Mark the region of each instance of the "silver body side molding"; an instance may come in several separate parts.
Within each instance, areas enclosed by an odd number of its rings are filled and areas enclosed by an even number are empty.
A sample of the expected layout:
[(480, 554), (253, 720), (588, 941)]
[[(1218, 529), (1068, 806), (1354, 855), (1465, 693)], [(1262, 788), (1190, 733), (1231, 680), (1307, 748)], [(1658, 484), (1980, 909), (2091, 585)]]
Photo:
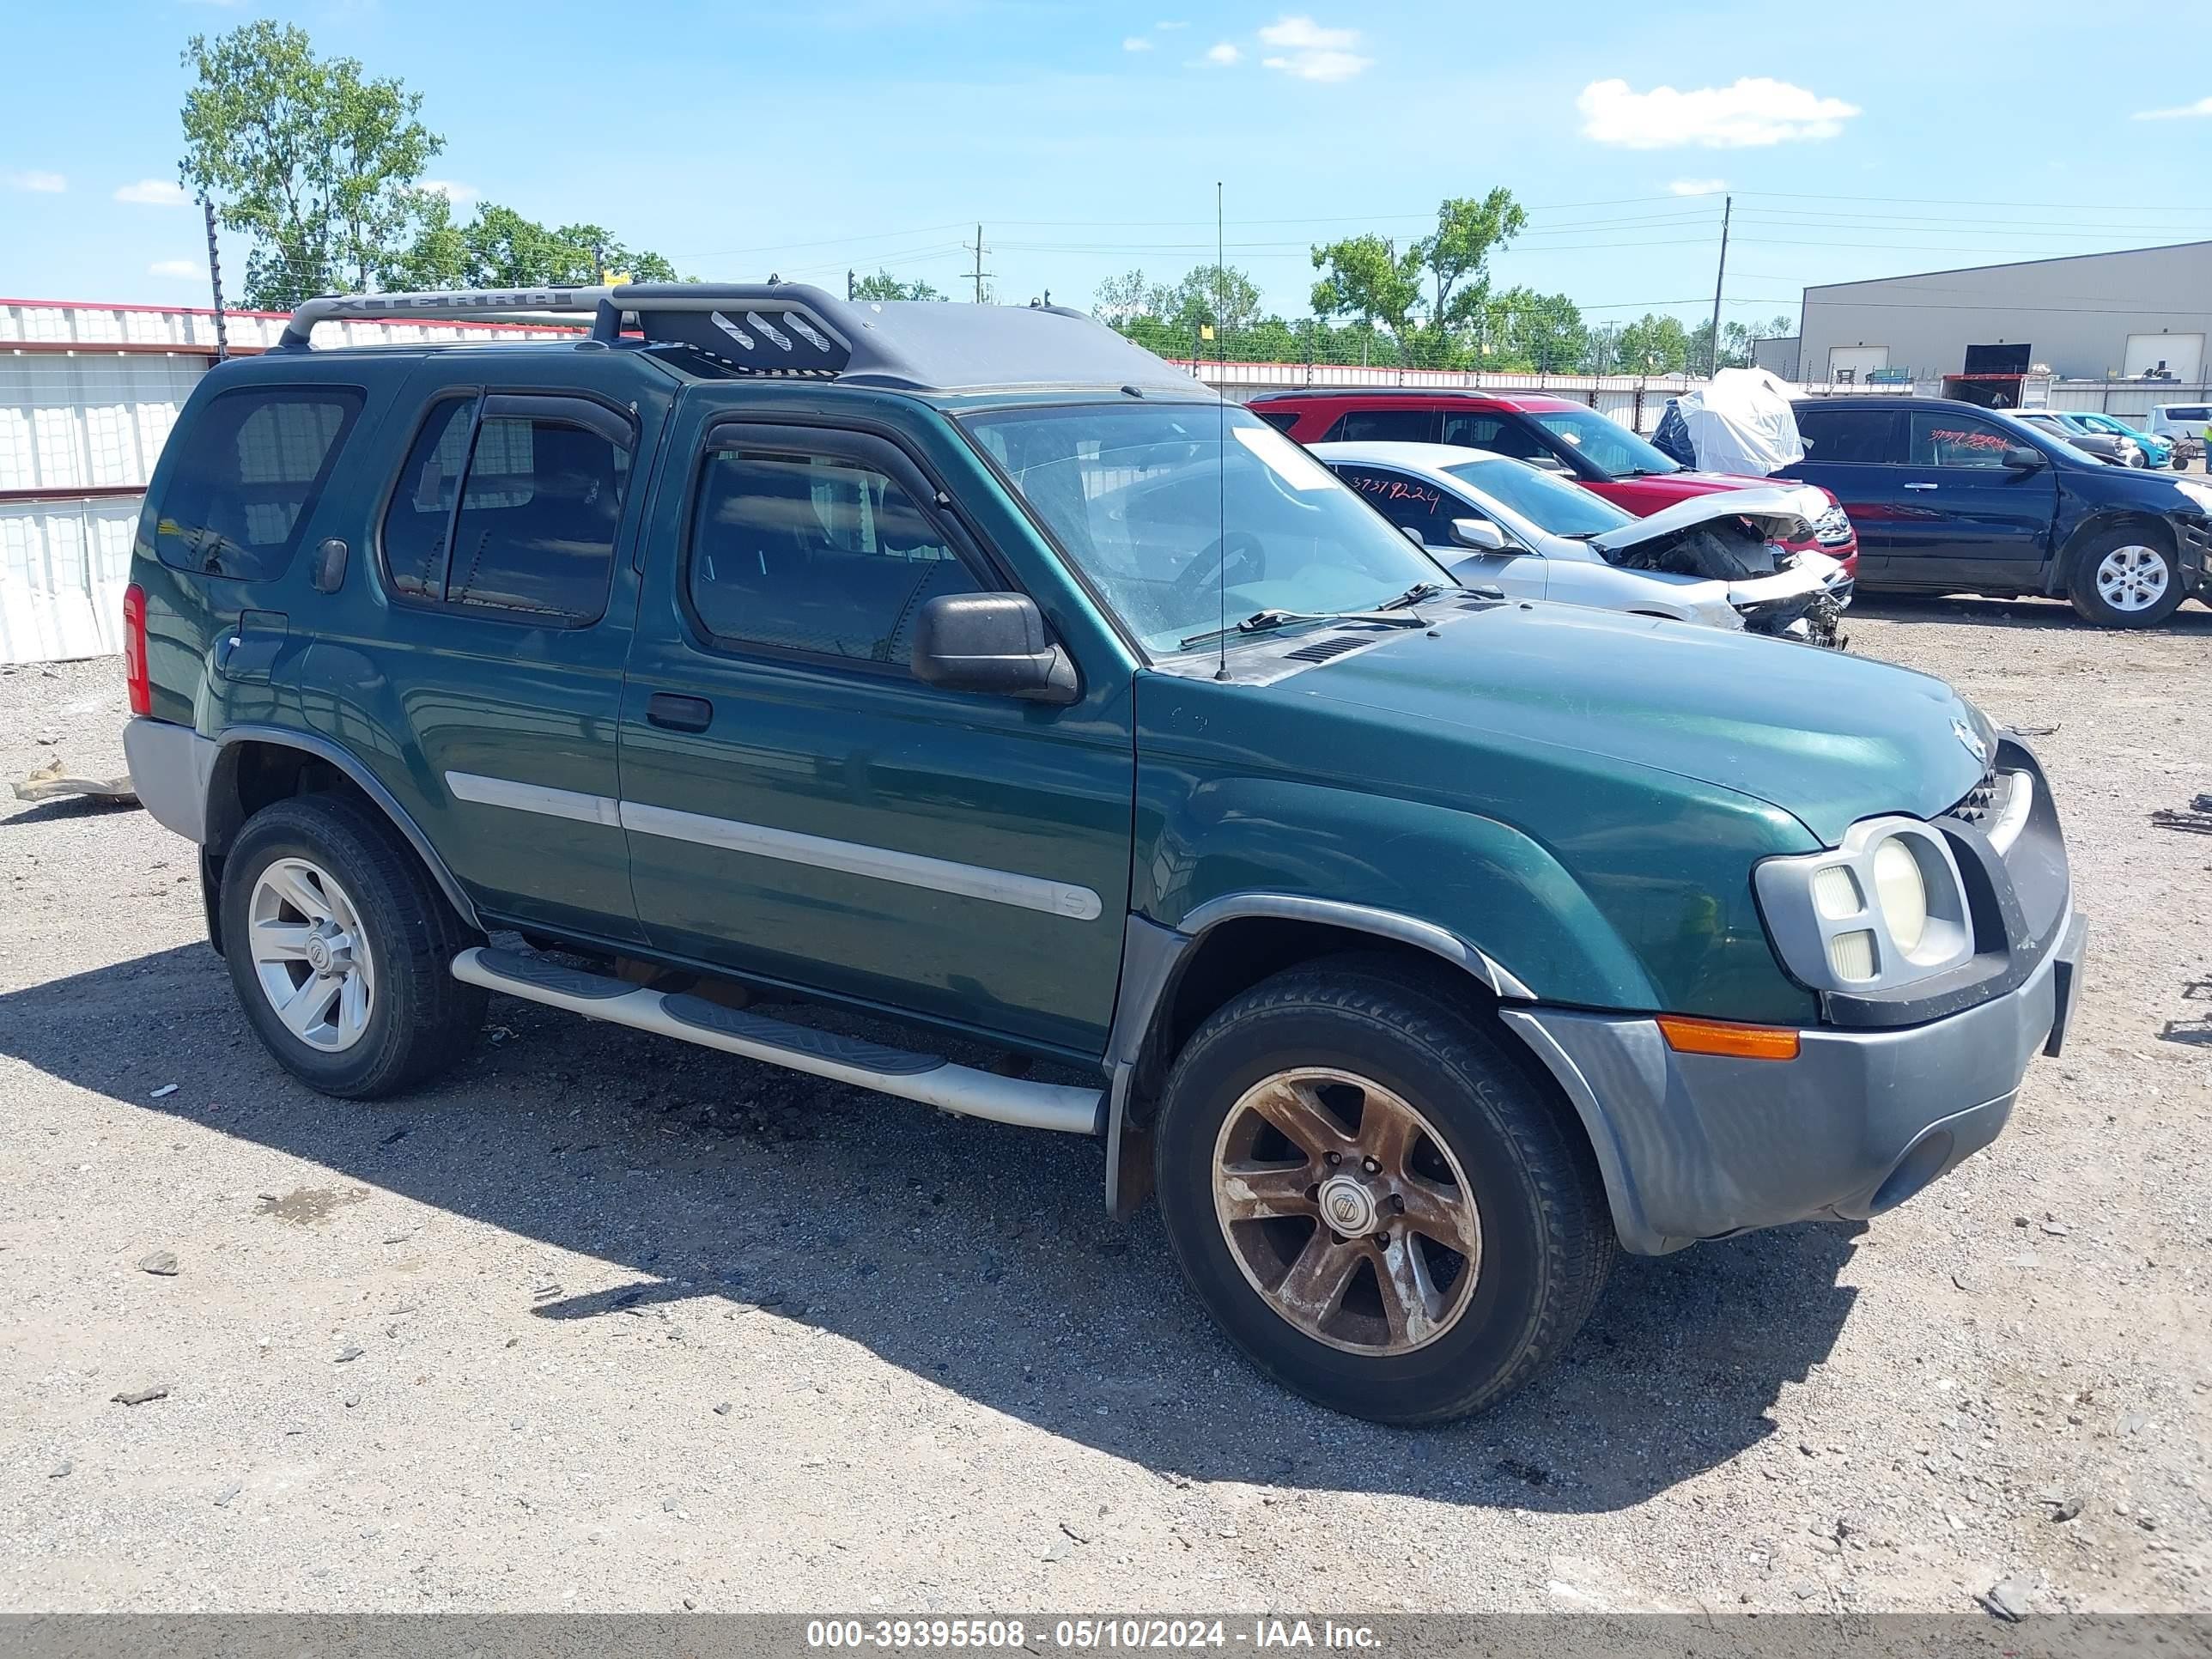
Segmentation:
[(621, 823), (625, 830), (975, 898), (1081, 921), (1097, 920), (1103, 911), (1100, 895), (1087, 887), (907, 853), (625, 800), (620, 803)]
[(1102, 1091), (1006, 1077), (927, 1056), (883, 1048), (757, 1015), (738, 1013), (611, 979), (544, 964), (544, 971), (530, 972), (533, 960), (487, 947), (472, 947), (456, 957), (450, 970), (458, 980), (538, 1003), (940, 1108), (947, 1111), (1019, 1127), (1094, 1136), (1101, 1133)]
[(481, 775), (448, 771), (443, 775), (449, 791), (459, 799), (613, 827), (619, 826), (618, 803), (611, 798), (550, 787)]

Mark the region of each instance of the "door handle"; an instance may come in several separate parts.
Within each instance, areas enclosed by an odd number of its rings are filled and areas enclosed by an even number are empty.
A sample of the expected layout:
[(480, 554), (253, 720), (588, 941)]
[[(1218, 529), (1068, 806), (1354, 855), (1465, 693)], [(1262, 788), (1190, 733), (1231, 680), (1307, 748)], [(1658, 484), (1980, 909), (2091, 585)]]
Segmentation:
[(1905, 490), (1919, 492), (1932, 491), (1938, 488), (1937, 483), (1921, 482), (1919, 483), (1906, 483), (1902, 486)]
[(657, 692), (648, 699), (647, 722), (665, 729), (690, 732), (704, 732), (712, 721), (713, 706), (708, 699)]

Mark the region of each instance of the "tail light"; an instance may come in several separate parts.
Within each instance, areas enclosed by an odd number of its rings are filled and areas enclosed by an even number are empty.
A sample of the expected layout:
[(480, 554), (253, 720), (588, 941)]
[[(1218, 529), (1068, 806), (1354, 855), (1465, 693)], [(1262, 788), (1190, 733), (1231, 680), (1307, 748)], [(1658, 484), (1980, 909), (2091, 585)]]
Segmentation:
[(135, 582), (126, 588), (123, 605), (124, 653), (130, 711), (136, 716), (151, 715), (151, 697), (146, 636), (145, 593)]

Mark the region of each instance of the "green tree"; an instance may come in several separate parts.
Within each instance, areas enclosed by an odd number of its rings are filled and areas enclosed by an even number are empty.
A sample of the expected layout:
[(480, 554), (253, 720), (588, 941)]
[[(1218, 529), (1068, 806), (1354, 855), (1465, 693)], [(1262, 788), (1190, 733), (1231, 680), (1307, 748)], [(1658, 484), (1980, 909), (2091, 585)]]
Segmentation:
[(1486, 307), (1484, 367), (1572, 372), (1583, 364), (1588, 348), (1588, 335), (1578, 309), (1565, 295), (1542, 295), (1523, 287), (1516, 287), (1490, 296)]
[(1242, 333), (1260, 315), (1260, 291), (1247, 273), (1236, 268), (1206, 264), (1194, 268), (1165, 295), (1156, 313), (1186, 333), (1202, 325), (1211, 324), (1222, 334)]
[(1429, 282), (1426, 323), (1431, 332), (1452, 333), (1479, 319), (1488, 296), (1487, 258), (1492, 250), (1503, 247), (1526, 226), (1526, 212), (1502, 186), (1482, 198), (1450, 198), (1439, 204), (1437, 231), (1416, 242), (1410, 254)]
[(470, 222), (458, 223), (446, 198), (432, 195), (419, 209), (414, 242), (380, 261), (376, 272), (380, 280), (393, 289), (502, 288), (594, 284), (604, 272), (640, 282), (678, 281), (673, 264), (654, 252), (628, 248), (602, 227), (588, 223), (549, 228), (497, 204), (480, 203)]
[(1421, 302), (1419, 280), (1425, 265), (1417, 246), (1399, 255), (1391, 241), (1371, 233), (1311, 249), (1313, 267), (1326, 273), (1311, 289), (1311, 307), (1320, 318), (1351, 317), (1370, 331), (1377, 327), (1387, 330), (1395, 342), (1403, 343), (1413, 331), (1413, 315)]
[(421, 99), (396, 79), (368, 77), (356, 58), (319, 58), (305, 30), (262, 19), (213, 38), (193, 34), (181, 58), (197, 77), (181, 110), (185, 149), (178, 170), (186, 189), (216, 202), (222, 225), (251, 239), (245, 297), (255, 307), (283, 309), (315, 294), (365, 286), (422, 210), (426, 198), (416, 184), (444, 142), (417, 119)]
[(1646, 313), (1639, 320), (1623, 328), (1614, 346), (1617, 372), (1643, 374), (1676, 374), (1683, 369), (1688, 359), (1689, 335), (1678, 318)]
[(1114, 327), (1126, 331), (1139, 319), (1158, 316), (1164, 290), (1149, 282), (1141, 269), (1133, 269), (1123, 275), (1101, 283), (1095, 291), (1092, 314)]
[(926, 280), (903, 281), (880, 269), (875, 275), (860, 278), (854, 288), (853, 297), (859, 301), (944, 301), (947, 296)]

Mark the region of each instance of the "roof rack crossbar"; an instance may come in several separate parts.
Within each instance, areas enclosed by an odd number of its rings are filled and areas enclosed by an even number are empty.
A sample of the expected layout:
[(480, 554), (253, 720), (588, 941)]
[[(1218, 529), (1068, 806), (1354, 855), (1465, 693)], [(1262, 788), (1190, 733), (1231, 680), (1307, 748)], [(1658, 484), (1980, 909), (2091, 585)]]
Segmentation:
[(820, 289), (805, 284), (634, 283), (617, 285), (420, 292), (319, 297), (297, 307), (279, 343), (279, 349), (308, 349), (316, 324), (344, 320), (474, 319), (590, 313), (592, 338), (608, 344), (618, 339), (625, 317), (635, 316), (643, 336), (651, 342), (688, 344), (743, 368), (782, 374), (834, 375), (849, 364), (860, 319), (844, 315), (847, 307)]

